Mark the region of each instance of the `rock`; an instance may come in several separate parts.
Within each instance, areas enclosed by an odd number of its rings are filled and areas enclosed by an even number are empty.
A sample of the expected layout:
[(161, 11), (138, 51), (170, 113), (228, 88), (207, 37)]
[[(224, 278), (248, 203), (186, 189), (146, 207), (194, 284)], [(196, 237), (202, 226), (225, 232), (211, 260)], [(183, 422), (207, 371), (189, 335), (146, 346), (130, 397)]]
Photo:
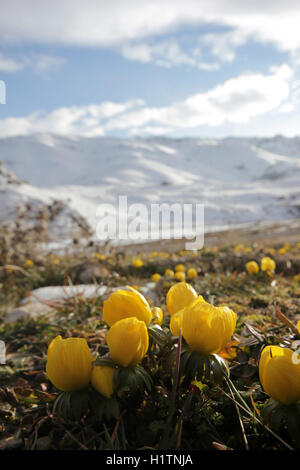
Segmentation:
[(22, 318), (33, 318), (38, 316), (39, 315), (44, 315), (48, 314), (53, 311), (53, 308), (52, 308), (45, 304), (41, 303), (31, 303), (26, 305), (17, 308), (8, 313), (4, 318), (4, 323), (11, 323), (16, 321)]
[(66, 300), (76, 296), (80, 296), (86, 298), (95, 297), (99, 297), (103, 296), (107, 289), (107, 286), (101, 286), (94, 284), (79, 284), (81, 285), (63, 286), (52, 286), (39, 288), (32, 291), (29, 294), (24, 300), (23, 298), (22, 304), (31, 304), (38, 303), (41, 301), (57, 301)]
[(104, 278), (108, 277), (110, 273), (106, 267), (100, 264), (92, 264), (90, 265), (85, 265), (79, 277), (80, 281), (85, 282), (83, 283), (95, 281), (93, 280), (95, 279)]

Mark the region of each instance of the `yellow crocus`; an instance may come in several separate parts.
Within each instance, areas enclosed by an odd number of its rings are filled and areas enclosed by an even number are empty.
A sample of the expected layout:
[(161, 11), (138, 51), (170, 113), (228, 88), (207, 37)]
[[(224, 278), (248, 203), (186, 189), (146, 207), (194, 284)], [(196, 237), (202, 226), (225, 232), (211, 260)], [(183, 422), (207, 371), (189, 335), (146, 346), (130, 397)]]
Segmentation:
[(178, 270), (175, 274), (174, 278), (178, 281), (183, 282), (187, 279), (186, 278), (185, 272), (179, 271)]
[(289, 349), (271, 345), (272, 346), (267, 346), (263, 349), (259, 363), (259, 373), (260, 381), (266, 393), (280, 403), (287, 405), (300, 401), (300, 365), (299, 361), (293, 361), (294, 350)]
[(133, 259), (132, 264), (135, 268), (139, 268), (143, 266), (143, 261), (139, 258), (135, 258), (137, 259)]
[(115, 370), (113, 367), (105, 366), (93, 366), (91, 377), (91, 384), (99, 393), (108, 398), (110, 398), (114, 391), (114, 381), (113, 381)]
[(246, 263), (246, 269), (249, 275), (256, 274), (259, 270), (259, 265), (254, 261), (250, 261)]
[(236, 322), (236, 315), (232, 310), (227, 307), (216, 307), (199, 299), (184, 309), (182, 321), (182, 335), (188, 344), (190, 349), (202, 355), (207, 355), (220, 352), (228, 343), (235, 330)]
[(31, 260), (29, 259), (28, 258), (24, 264), (24, 267), (29, 267), (29, 268), (34, 266), (34, 262)]
[(182, 309), (175, 313), (170, 317), (170, 330), (173, 336), (179, 336), (180, 329), (182, 328), (182, 322), (184, 309)]
[(105, 260), (106, 258), (106, 256), (100, 253), (94, 253), (93, 256), (98, 259), (101, 260)]
[(161, 277), (162, 276), (158, 273), (154, 273), (151, 278), (151, 279), (153, 282), (157, 282)]
[(152, 310), (153, 316), (153, 324), (156, 324), (161, 325), (163, 320), (163, 313), (162, 309), (158, 307), (154, 307)]
[(185, 307), (189, 305), (198, 298), (197, 294), (193, 287), (189, 284), (184, 282), (179, 282), (170, 288), (167, 294), (166, 302), (169, 314), (172, 315)]
[(264, 257), (261, 261), (261, 267), (262, 271), (275, 271), (276, 267), (276, 263), (275, 262), (272, 258), (268, 257)]
[(184, 272), (185, 270), (185, 268), (183, 264), (179, 264), (175, 266), (175, 272)]
[(86, 388), (90, 381), (92, 369), (92, 364), (93, 358), (85, 338), (68, 338), (63, 340), (61, 336), (57, 336), (50, 344), (48, 348), (48, 352), (46, 370), (47, 375), (51, 382), (60, 390), (67, 392)]
[(165, 274), (164, 274), (166, 278), (174, 278), (174, 271), (170, 269), (166, 269)]
[(235, 252), (240, 252), (244, 250), (244, 246), (243, 244), (239, 244), (235, 246), (234, 249)]
[(129, 286), (125, 289), (120, 289), (112, 293), (106, 301), (104, 301), (103, 308), (103, 319), (110, 327), (116, 322), (122, 319), (130, 317), (135, 317), (140, 320), (144, 321), (148, 325), (152, 319), (152, 312), (149, 304), (143, 295), (135, 289)]
[(196, 278), (198, 274), (197, 273), (196, 269), (192, 268), (190, 268), (189, 270), (188, 268), (187, 274), (188, 278), (192, 279)]
[(130, 317), (117, 321), (110, 329), (107, 334), (107, 342), (110, 352), (111, 358), (118, 364), (124, 367), (133, 367), (139, 363), (147, 353), (149, 342), (148, 332), (144, 321), (141, 321), (134, 317)]

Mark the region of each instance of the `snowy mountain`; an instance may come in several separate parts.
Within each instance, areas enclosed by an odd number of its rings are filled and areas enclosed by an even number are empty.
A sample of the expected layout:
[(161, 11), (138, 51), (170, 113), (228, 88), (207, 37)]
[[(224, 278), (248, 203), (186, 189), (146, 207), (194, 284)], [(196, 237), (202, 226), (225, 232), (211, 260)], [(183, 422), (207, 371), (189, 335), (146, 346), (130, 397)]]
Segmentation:
[(35, 213), (42, 206), (61, 203), (61, 225), (66, 227), (65, 220), (69, 220), (68, 230), (72, 230), (72, 216), (86, 220), (94, 233), (97, 222), (96, 207), (103, 203), (117, 204), (117, 195), (128, 195), (128, 203), (205, 203), (205, 229), (224, 225), (295, 218), (300, 217), (300, 138), (286, 138), (278, 135), (273, 138), (248, 138), (202, 139), (138, 138), (134, 139), (65, 137), (47, 134), (39, 134), (34, 136), (16, 137), (0, 140), (0, 158), (7, 169), (0, 170), (10, 175), (16, 174), (24, 183), (20, 183), (16, 176), (9, 176), (13, 180), (10, 184), (0, 175), (0, 220), (4, 221), (15, 216), (17, 205), (31, 204)]
[(89, 226), (76, 210), (71, 209), (67, 203), (54, 197), (54, 192), (41, 192), (39, 188), (34, 187), (21, 181), (15, 174), (7, 169), (4, 164), (0, 160), (0, 223), (2, 227), (4, 226), (19, 230), (33, 231), (40, 235), (44, 234), (49, 240), (66, 239), (76, 236), (86, 236), (91, 234)]

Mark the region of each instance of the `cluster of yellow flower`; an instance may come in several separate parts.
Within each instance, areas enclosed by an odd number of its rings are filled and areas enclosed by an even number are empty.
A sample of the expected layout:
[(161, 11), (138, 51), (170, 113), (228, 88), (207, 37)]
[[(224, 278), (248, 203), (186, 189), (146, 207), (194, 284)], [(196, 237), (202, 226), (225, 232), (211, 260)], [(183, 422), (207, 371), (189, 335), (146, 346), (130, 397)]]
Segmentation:
[[(274, 272), (276, 268), (276, 264), (274, 260), (272, 258), (268, 257), (264, 257), (261, 261), (261, 270), (264, 271), (270, 272)], [(246, 263), (246, 269), (249, 275), (250, 274), (256, 274), (259, 270), (260, 269), (258, 263), (255, 261), (250, 261)]]
[[(102, 396), (110, 398), (115, 390), (114, 374), (117, 368), (134, 368), (140, 363), (147, 353), (149, 345), (149, 333), (152, 325), (161, 325), (163, 321), (163, 313), (160, 307), (151, 308), (144, 296), (134, 288), (129, 287), (113, 292), (103, 304), (103, 319), (109, 327), (106, 338), (112, 365), (96, 365), (86, 340), (82, 338), (68, 338), (64, 340), (59, 336), (52, 341), (48, 349), (48, 359), (46, 369), (48, 377), (58, 389), (67, 392), (86, 388), (90, 383)], [(173, 336), (180, 336), (180, 330), (190, 354), (196, 354), (198, 358), (210, 358), (217, 355), (226, 347), (235, 330), (237, 318), (236, 314), (226, 306), (214, 306), (205, 301), (189, 283), (179, 282), (169, 289), (166, 300), (167, 308), (170, 318), (169, 328)], [(292, 360), (293, 353), (291, 349), (270, 345), (263, 350), (259, 364), (259, 374), (261, 383), (266, 393), (279, 402), (287, 405), (300, 400), (300, 362)], [(300, 334), (300, 320), (297, 326)]]
[(240, 253), (244, 253), (246, 254), (252, 252), (252, 248), (250, 246), (244, 247), (244, 245), (243, 244), (239, 244), (234, 247), (234, 251), (237, 253), (242, 252)]
[[(149, 339), (147, 327), (151, 321), (155, 324), (161, 324), (163, 319), (163, 311), (158, 307), (151, 308), (144, 296), (131, 286), (124, 289), (120, 289), (115, 292), (104, 302), (103, 311), (103, 319), (110, 327), (106, 339), (111, 359), (118, 365), (122, 367), (133, 367), (141, 361), (147, 352), (149, 343)], [(48, 377), (57, 388), (66, 392), (85, 388), (91, 383), (94, 388), (104, 396), (108, 398), (113, 394), (114, 388), (113, 376), (115, 371), (114, 367), (107, 366), (93, 365), (93, 358), (85, 339), (81, 338), (69, 338), (64, 341), (59, 335), (51, 343), (48, 349), (48, 358), (46, 370)]]
[[(195, 279), (198, 275), (197, 270), (194, 268), (189, 268), (185, 274), (185, 266), (182, 264), (178, 264), (174, 267), (175, 272), (171, 269), (166, 269), (164, 275), (165, 279), (174, 279), (178, 281), (183, 282), (186, 280), (186, 277), (190, 279)], [(151, 279), (153, 282), (157, 282), (161, 277), (160, 273), (156, 273), (152, 275)]]
[(235, 313), (227, 307), (216, 307), (206, 302), (201, 295), (199, 297), (191, 285), (183, 282), (171, 287), (167, 295), (167, 306), (170, 317), (170, 329), (173, 335), (178, 336), (181, 328), (182, 335), (192, 351), (194, 351), (202, 355), (207, 355), (219, 353), (228, 343), (234, 332), (237, 318)]

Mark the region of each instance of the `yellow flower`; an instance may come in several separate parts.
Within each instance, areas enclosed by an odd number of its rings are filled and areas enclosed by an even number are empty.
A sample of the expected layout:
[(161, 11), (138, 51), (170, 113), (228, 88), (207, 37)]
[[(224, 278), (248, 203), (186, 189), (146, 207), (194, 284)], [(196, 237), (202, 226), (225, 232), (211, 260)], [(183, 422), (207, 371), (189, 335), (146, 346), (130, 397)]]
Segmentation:
[(106, 258), (106, 256), (100, 253), (94, 253), (93, 256), (98, 259), (103, 260), (107, 259)]
[(295, 352), (290, 349), (271, 345), (273, 346), (266, 346), (262, 352), (259, 364), (259, 375), (261, 383), (266, 393), (279, 402), (288, 405), (296, 402), (300, 400), (300, 363), (294, 363), (292, 357)]
[(250, 261), (246, 263), (246, 269), (249, 275), (254, 274), (255, 274), (259, 271), (259, 267), (257, 263), (254, 261)]
[(176, 280), (183, 282), (184, 282), (186, 278), (185, 273), (181, 271), (178, 271), (174, 274), (176, 275), (174, 276)]
[(235, 330), (236, 322), (236, 315), (232, 310), (227, 307), (216, 307), (200, 300), (194, 302), (188, 307), (184, 309), (182, 323), (182, 335), (192, 350), (202, 355), (207, 355), (220, 352), (228, 343)]
[(132, 264), (135, 268), (139, 268), (143, 266), (143, 261), (139, 258), (135, 258), (137, 259), (133, 259)]
[(115, 370), (113, 367), (105, 366), (93, 366), (91, 377), (91, 384), (99, 393), (108, 398), (110, 398), (114, 391), (114, 384), (113, 379)]
[(296, 275), (295, 275), (293, 279), (297, 282), (300, 281), (300, 273)]
[(29, 259), (28, 258), (24, 264), (24, 267), (29, 267), (29, 268), (34, 266), (34, 262), (31, 260)]
[(297, 328), (300, 335), (300, 319), (297, 324)]
[(163, 284), (163, 288), (166, 289), (170, 287), (171, 285), (171, 284), (169, 281), (165, 281)]
[(244, 250), (245, 253), (248, 254), (246, 253), (251, 253), (252, 252), (252, 248), (250, 247), (246, 247)]
[(179, 264), (175, 266), (175, 272), (184, 272), (185, 270), (185, 268), (183, 264)]
[(198, 298), (197, 294), (193, 287), (189, 283), (181, 282), (176, 284), (170, 288), (167, 294), (166, 301), (169, 314), (172, 315), (185, 307), (189, 305)]
[(235, 252), (239, 252), (243, 251), (244, 247), (244, 246), (243, 244), (239, 244), (235, 246), (234, 249)]
[(149, 342), (148, 332), (145, 323), (134, 317), (130, 317), (117, 321), (110, 329), (107, 334), (107, 342), (112, 359), (120, 365), (124, 367), (133, 367), (140, 362), (147, 353)]
[(182, 309), (175, 313), (170, 317), (170, 330), (173, 336), (179, 336), (180, 328), (182, 328), (182, 321), (184, 309)]
[(261, 261), (261, 267), (262, 271), (275, 271), (276, 267), (276, 264), (274, 260), (269, 257), (264, 257)]
[(278, 252), (280, 254), (285, 254), (287, 250), (285, 247), (283, 247), (279, 249)]
[(161, 277), (162, 276), (158, 273), (156, 273), (152, 275), (151, 279), (153, 282), (157, 282)]
[(91, 375), (93, 358), (85, 338), (68, 338), (63, 340), (61, 336), (57, 336), (50, 344), (48, 348), (48, 353), (46, 371), (48, 377), (55, 387), (63, 391), (68, 392), (85, 388), (89, 385)]
[(163, 312), (160, 307), (155, 307), (152, 309), (153, 317), (153, 324), (156, 324), (161, 325), (163, 320)]
[(135, 317), (140, 320), (144, 321), (148, 325), (152, 319), (152, 314), (150, 306), (144, 296), (132, 287), (127, 287), (128, 290), (120, 289), (112, 293), (108, 299), (104, 301), (103, 310), (103, 319), (110, 327), (119, 320), (130, 317)]
[(168, 278), (173, 278), (174, 276), (174, 274), (173, 270), (169, 269), (166, 269), (165, 273), (165, 277)]
[(190, 268), (189, 270), (188, 268), (187, 274), (188, 278), (192, 279), (196, 278), (198, 274), (197, 273), (196, 269), (192, 268)]

